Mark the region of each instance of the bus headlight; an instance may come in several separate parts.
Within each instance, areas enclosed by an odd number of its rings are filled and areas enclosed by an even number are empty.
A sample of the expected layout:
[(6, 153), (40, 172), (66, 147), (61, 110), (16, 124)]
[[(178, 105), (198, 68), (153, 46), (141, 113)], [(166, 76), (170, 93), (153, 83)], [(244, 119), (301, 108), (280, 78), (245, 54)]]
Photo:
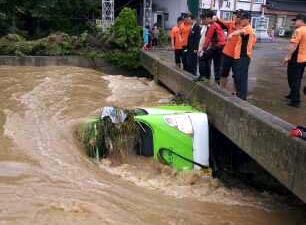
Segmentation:
[(192, 123), (188, 115), (170, 115), (164, 117), (166, 122), (168, 125), (177, 129), (183, 133), (190, 135), (193, 135), (193, 128)]

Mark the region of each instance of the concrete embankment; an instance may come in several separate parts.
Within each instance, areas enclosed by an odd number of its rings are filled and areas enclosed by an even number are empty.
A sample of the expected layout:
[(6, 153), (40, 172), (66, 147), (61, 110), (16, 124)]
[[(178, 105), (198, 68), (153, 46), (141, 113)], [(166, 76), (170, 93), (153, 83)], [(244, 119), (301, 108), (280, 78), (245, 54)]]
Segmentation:
[(79, 67), (92, 68), (96, 70), (102, 71), (107, 74), (112, 75), (122, 74), (125, 75), (135, 75), (135, 71), (129, 73), (128, 71), (114, 67), (114, 66), (102, 59), (91, 59), (84, 56), (27, 56), (23, 57), (9, 56), (0, 56), (0, 65), (15, 66), (74, 66)]
[(211, 124), (230, 139), (234, 143), (255, 160), (273, 176), (277, 179), (301, 199), (306, 203), (306, 143), (300, 140), (291, 138), (288, 134), (293, 125), (288, 123), (273, 115), (264, 111), (221, 90), (216, 86), (207, 82), (197, 83), (192, 81), (191, 75), (174, 67), (173, 65), (161, 59), (153, 53), (147, 52), (142, 52), (141, 59), (143, 67), (151, 73), (156, 81), (161, 83), (176, 94), (182, 94), (190, 99), (205, 105)]

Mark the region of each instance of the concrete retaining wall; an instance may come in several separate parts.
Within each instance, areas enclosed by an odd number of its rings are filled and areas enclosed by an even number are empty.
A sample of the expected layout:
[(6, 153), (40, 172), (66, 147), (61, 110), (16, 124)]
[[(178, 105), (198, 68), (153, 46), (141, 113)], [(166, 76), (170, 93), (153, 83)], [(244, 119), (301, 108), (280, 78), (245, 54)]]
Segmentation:
[(156, 81), (160, 82), (175, 93), (180, 93), (187, 97), (205, 105), (210, 121), (214, 126), (255, 160), (273, 176), (277, 179), (301, 199), (306, 203), (306, 143), (298, 139), (294, 139), (288, 136), (289, 131), (294, 126), (248, 103), (230, 95), (222, 91), (214, 85), (207, 83), (197, 83), (193, 82), (190, 75), (161, 60), (151, 53), (147, 52), (143, 52), (141, 58), (142, 65), (153, 75)]
[[(92, 67), (93, 63), (89, 60), (79, 56), (29, 56), (25, 57), (5, 56), (0, 56), (0, 65), (22, 66), (56, 66), (67, 65), (85, 67)], [(104, 62), (99, 62), (99, 64), (103, 63), (104, 65)]]
[(124, 75), (135, 75), (135, 71), (131, 71), (131, 72), (121, 69), (115, 67), (109, 63), (106, 62), (102, 59), (98, 59), (92, 60), (88, 58), (81, 56), (27, 56), (23, 57), (9, 56), (0, 56), (0, 65), (15, 66), (73, 66), (90, 68), (98, 70), (111, 75), (123, 74)]

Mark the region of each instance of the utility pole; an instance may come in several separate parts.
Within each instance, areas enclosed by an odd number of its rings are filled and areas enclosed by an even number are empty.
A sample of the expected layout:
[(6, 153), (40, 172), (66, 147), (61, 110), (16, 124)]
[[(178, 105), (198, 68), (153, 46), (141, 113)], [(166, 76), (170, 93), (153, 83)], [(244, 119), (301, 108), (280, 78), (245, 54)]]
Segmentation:
[(107, 30), (109, 28), (113, 25), (114, 21), (114, 0), (102, 0), (102, 27), (103, 31)]
[(143, 23), (143, 27), (149, 26), (151, 29), (152, 25), (152, 0), (144, 0), (143, 5), (144, 3), (144, 8)]

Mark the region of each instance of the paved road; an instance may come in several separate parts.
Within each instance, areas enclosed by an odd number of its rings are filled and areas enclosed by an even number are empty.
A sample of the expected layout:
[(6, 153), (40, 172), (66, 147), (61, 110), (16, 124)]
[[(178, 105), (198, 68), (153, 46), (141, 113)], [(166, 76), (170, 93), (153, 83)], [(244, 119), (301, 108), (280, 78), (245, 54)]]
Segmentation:
[[(257, 44), (253, 60), (250, 68), (249, 91), (249, 101), (253, 104), (285, 120), (293, 124), (306, 126), (306, 96), (303, 96), (304, 102), (299, 109), (294, 108), (287, 106), (284, 96), (288, 94), (289, 89), (288, 88), (286, 73), (286, 66), (282, 65), (282, 60), (285, 56), (288, 42), (287, 40), (280, 39), (275, 43), (261, 43)], [(172, 61), (173, 57), (173, 53), (171, 51), (163, 50), (159, 50), (155, 52), (162, 58), (167, 61)], [(229, 90), (231, 93), (232, 85), (232, 81), (229, 86)], [(304, 85), (306, 85), (306, 79), (304, 79)]]

